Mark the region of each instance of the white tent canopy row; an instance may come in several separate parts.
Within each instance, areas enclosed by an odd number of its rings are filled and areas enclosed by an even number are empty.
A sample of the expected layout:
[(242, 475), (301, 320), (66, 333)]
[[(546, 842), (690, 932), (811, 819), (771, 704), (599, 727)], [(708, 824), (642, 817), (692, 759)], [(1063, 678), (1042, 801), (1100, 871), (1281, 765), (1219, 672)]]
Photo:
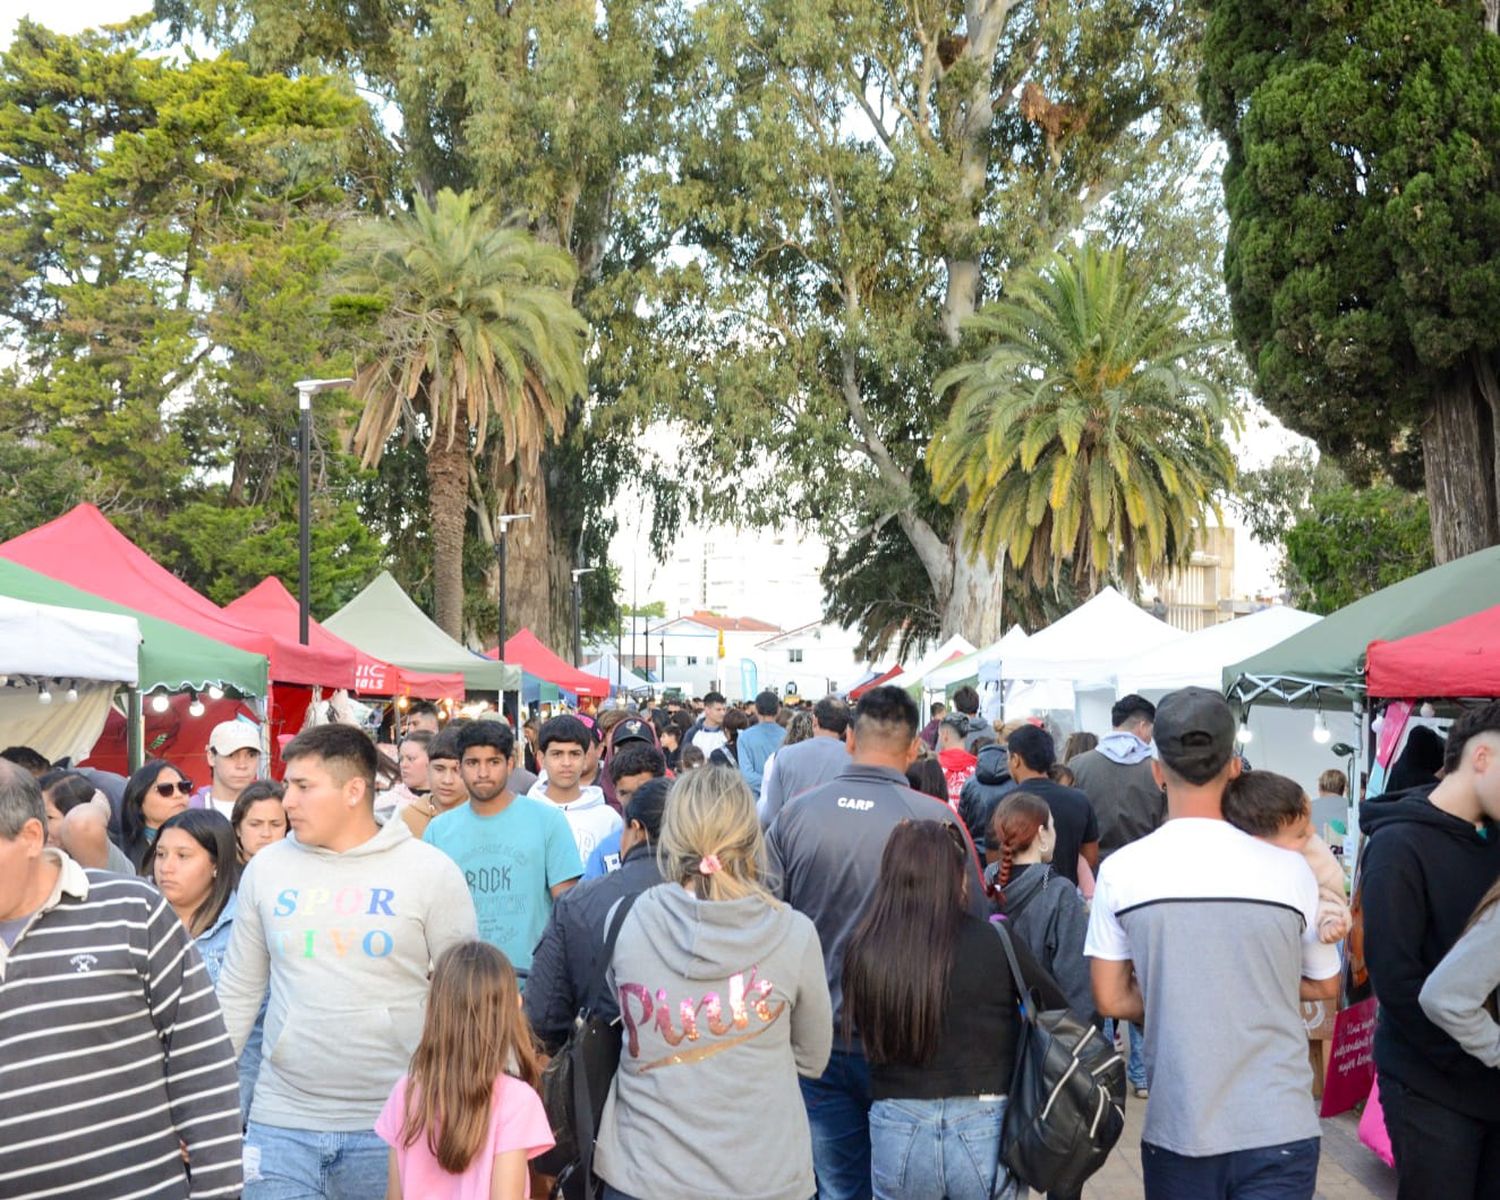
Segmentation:
[(928, 675), (938, 668), (973, 655), (976, 649), (972, 643), (959, 635), (954, 635), (926, 655), (915, 665), (889, 681), (889, 685), (908, 689), (920, 684), (927, 688), (933, 686), (927, 679)]
[(608, 679), (612, 689), (628, 692), (651, 689), (653, 685), (623, 666), (613, 653), (605, 653), (582, 667), (581, 671)]
[(28, 745), (52, 760), (85, 755), (102, 733), (116, 688), (137, 685), (141, 634), (137, 620), (126, 615), (81, 610), (0, 597), (0, 673), (7, 686), (0, 688), (0, 745)]

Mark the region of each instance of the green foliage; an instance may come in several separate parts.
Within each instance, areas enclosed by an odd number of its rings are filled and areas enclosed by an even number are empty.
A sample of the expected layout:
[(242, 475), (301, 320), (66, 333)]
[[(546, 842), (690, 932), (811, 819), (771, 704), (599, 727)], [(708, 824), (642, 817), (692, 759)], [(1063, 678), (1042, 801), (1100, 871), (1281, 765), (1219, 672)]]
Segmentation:
[(636, 606), (624, 605), (621, 609), (621, 617), (632, 617), (658, 619), (665, 619), (667, 615), (666, 602), (659, 600), (652, 600), (643, 605)]
[(1299, 447), (1279, 455), (1264, 467), (1239, 470), (1235, 482), (1234, 503), (1248, 532), (1258, 541), (1266, 545), (1281, 546), (1287, 533), (1307, 511), (1312, 493), (1330, 491), (1346, 485), (1347, 480), (1330, 459), (1307, 447)]
[(1223, 190), (1230, 221), (1225, 267), (1237, 334), (1270, 411), (1333, 455), (1361, 482), (1382, 471), (1407, 484), (1420, 478), (1418, 431), (1435, 389), (1458, 372), (1481, 371), (1500, 344), (1500, 174), (1500, 39), (1484, 31), (1480, 0), (1369, 0), (1355, 4), (1211, 0), (1200, 89), (1206, 118), (1229, 145)]
[[(191, 584), (222, 602), (272, 572), (296, 582), (295, 379), (342, 365), (327, 361), (319, 281), (338, 251), (332, 229), (350, 207), (340, 181), (370, 165), (361, 139), (365, 111), (347, 86), (325, 77), (258, 76), (228, 58), (179, 64), (142, 55), (136, 29), (61, 37), (24, 20), (0, 62), (0, 310), (13, 335), (18, 364), (0, 387), (0, 428), (19, 444), (16, 485), (30, 506), (6, 514), (30, 526), (85, 498), (98, 503), (125, 532)], [(314, 463), (319, 494), (313, 601), (325, 611), (380, 568), (380, 548), (357, 520), (349, 493), (354, 465), (339, 449), (340, 400), (319, 404)]]
[(993, 562), (1003, 553), (1017, 571), (1039, 584), (1068, 574), (1076, 585), (1093, 589), (1103, 580), (1135, 581), (1184, 563), (1192, 552), (1193, 532), (1233, 482), (1235, 467), (1222, 430), (1233, 418), (1224, 394), (1184, 366), (1200, 349), (1183, 335), (1187, 314), (1179, 305), (1152, 297), (1144, 281), (1131, 273), (1123, 249), (1101, 252), (1087, 243), (1057, 256), (1038, 272), (1013, 274), (1003, 297), (968, 322), (975, 353), (935, 381), (936, 392), (957, 387), (952, 409), (928, 456), (938, 499), (963, 505), (969, 544)]
[(1358, 489), (1346, 486), (1312, 495), (1308, 510), (1286, 533), (1285, 544), (1289, 577), (1294, 581), (1293, 602), (1314, 612), (1327, 614), (1434, 565), (1426, 499), (1389, 485)]

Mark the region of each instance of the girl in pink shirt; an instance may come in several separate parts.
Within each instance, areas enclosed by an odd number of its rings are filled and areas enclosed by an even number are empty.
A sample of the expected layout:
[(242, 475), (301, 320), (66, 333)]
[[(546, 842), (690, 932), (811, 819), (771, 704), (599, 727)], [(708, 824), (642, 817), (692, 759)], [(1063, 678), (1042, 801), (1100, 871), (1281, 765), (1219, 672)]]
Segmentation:
[(375, 1125), (375, 1131), (390, 1146), (386, 1200), (525, 1200), (530, 1194), (527, 1162), (555, 1144), (536, 1088), (540, 1071), (513, 968), (503, 952), (483, 942), (471, 941), (452, 947), (436, 962), (421, 1041), (413, 1057), (409, 1073), (398, 1081)]

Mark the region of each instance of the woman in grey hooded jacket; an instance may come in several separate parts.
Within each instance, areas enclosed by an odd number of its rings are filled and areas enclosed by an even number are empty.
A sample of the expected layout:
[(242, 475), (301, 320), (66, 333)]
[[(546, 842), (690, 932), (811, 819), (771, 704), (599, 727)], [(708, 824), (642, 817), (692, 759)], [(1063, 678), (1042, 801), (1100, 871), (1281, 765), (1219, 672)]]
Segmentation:
[(993, 886), (1011, 931), (1025, 942), (1039, 962), (1060, 985), (1073, 1012), (1081, 1018), (1098, 1024), (1092, 993), (1089, 964), (1083, 951), (1089, 913), (1080, 892), (1070, 881), (1057, 875), (1049, 865), (1056, 837), (1048, 802), (1021, 789), (1003, 798), (993, 817), (990, 844), (998, 848), (999, 859), (987, 870), (986, 881)]
[(621, 1060), (603, 1112), (594, 1161), (607, 1200), (808, 1200), (815, 1191), (810, 1130), (797, 1076), (818, 1077), (826, 1067), (832, 1044), (832, 1013), (820, 941), (811, 920), (773, 898), (759, 883), (764, 850), (754, 800), (737, 769), (709, 767), (684, 775), (673, 786), (662, 819), (658, 855), (664, 883), (643, 893), (625, 917), (610, 969), (624, 1027)]

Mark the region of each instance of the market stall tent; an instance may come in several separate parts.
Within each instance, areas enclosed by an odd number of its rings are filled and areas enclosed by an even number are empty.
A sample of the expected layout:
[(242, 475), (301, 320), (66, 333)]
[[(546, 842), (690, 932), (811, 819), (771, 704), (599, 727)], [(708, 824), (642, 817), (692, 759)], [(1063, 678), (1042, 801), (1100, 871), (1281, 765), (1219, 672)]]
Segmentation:
[(129, 608), (0, 558), (0, 596), (98, 613), (115, 614), (134, 619), (140, 632), (136, 681), (142, 692), (160, 688), (172, 691), (191, 688), (201, 691), (216, 685), (251, 696), (264, 696), (267, 690), (267, 658), (219, 642), (145, 612)]
[(890, 685), (909, 690), (924, 685), (929, 674), (942, 667), (972, 655), (976, 649), (971, 642), (959, 635), (953, 635), (932, 651), (922, 657), (915, 666), (906, 669), (888, 681)]
[(1500, 698), (1500, 606), (1495, 606), (1425, 632), (1390, 641), (1375, 640), (1368, 646), (1366, 686), (1369, 697), (1421, 699)]
[[(610, 693), (610, 681), (598, 675), (588, 673), (572, 666), (549, 649), (528, 629), (522, 629), (505, 642), (504, 660), (508, 663), (515, 664), (527, 675), (553, 685), (564, 692), (594, 698), (606, 698)], [(487, 657), (494, 657), (496, 650), (486, 651)]]
[(1341, 699), (1345, 707), (1363, 695), (1367, 652), (1371, 642), (1398, 639), (1435, 629), (1492, 607), (1500, 591), (1500, 547), (1491, 547), (1435, 567), (1367, 596), (1325, 618), (1322, 622), (1260, 653), (1224, 667), (1221, 683), (1229, 696), (1242, 702), (1325, 704)]
[(383, 571), (341, 610), (321, 622), (325, 629), (368, 654), (405, 669), (436, 674), (459, 673), (468, 691), (518, 691), (522, 677), (519, 668), (478, 656), (459, 643), (429, 619), (387, 571)]
[(1321, 616), (1284, 606), (1274, 606), (1189, 633), (1165, 644), (1127, 657), (1113, 664), (1114, 689), (1117, 694), (1163, 692), (1191, 686), (1220, 690), (1224, 667), (1282, 643), (1288, 638), (1321, 622)]
[(272, 681), (340, 689), (354, 686), (354, 657), (300, 644), (294, 639), (279, 638), (238, 622), (155, 561), (111, 525), (96, 507), (83, 503), (54, 520), (0, 544), (1, 557), (98, 596), (155, 615), (216, 640), (267, 657)]
[(1113, 665), (1126, 653), (1156, 649), (1182, 637), (1182, 633), (1139, 607), (1111, 587), (1106, 587), (1085, 603), (1027, 639), (1019, 649), (1002, 660), (1003, 680), (1070, 684), (1076, 689), (1113, 687)]
[[(355, 691), (372, 696), (408, 695), (429, 699), (462, 700), (465, 688), (464, 677), (456, 671), (443, 674), (434, 674), (398, 667), (366, 652), (330, 632), (317, 622), (309, 619), (309, 644), (337, 655), (352, 656), (356, 664)], [(300, 636), (300, 607), (298, 601), (276, 577), (268, 577), (225, 607), (224, 611), (236, 620), (275, 636), (296, 639)]]
[(613, 653), (607, 653), (581, 668), (585, 673), (599, 676), (609, 681), (611, 688), (615, 691), (633, 692), (648, 689), (652, 686), (650, 681), (641, 678), (624, 666)]
[(7, 745), (27, 745), (53, 760), (86, 754), (101, 734), (117, 688), (136, 684), (141, 636), (138, 622), (129, 616), (54, 606), (0, 596), (0, 676), (6, 683), (0, 690), (0, 741)]

